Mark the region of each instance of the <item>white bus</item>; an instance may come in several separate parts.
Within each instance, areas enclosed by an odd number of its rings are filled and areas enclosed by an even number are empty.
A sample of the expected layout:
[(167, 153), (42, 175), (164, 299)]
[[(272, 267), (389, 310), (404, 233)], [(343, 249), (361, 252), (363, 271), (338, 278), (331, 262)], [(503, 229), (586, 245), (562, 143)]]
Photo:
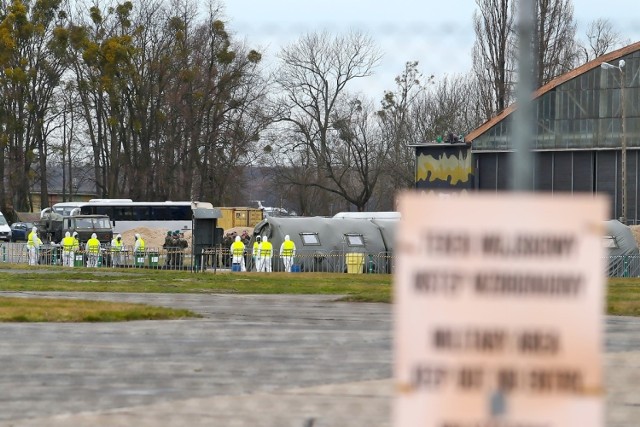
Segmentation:
[(190, 230), (192, 225), (193, 209), (197, 207), (212, 209), (213, 207), (210, 203), (202, 202), (178, 201), (152, 202), (135, 202), (131, 199), (92, 199), (88, 202), (63, 202), (54, 204), (51, 209), (56, 213), (67, 216), (72, 214), (93, 215), (108, 215), (112, 223), (114, 234), (122, 233), (138, 227), (159, 228), (170, 230)]

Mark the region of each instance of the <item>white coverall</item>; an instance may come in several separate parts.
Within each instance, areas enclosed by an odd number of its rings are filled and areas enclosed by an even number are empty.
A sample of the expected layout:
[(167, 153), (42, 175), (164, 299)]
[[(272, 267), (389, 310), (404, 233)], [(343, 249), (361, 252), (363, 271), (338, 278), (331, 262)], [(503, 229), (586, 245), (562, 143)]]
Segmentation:
[(296, 248), (294, 242), (290, 240), (290, 236), (286, 235), (284, 240), (280, 247), (279, 254), (283, 261), (284, 267), (285, 272), (291, 272), (292, 267), (294, 258), (296, 254)]
[(273, 253), (272, 244), (268, 240), (268, 236), (263, 236), (260, 244), (258, 248), (258, 272), (272, 272), (272, 251)]
[(29, 235), (28, 244), (27, 242), (28, 252), (28, 265), (38, 265), (38, 256), (39, 250), (41, 243), (41, 241), (37, 233), (37, 229), (34, 227)]

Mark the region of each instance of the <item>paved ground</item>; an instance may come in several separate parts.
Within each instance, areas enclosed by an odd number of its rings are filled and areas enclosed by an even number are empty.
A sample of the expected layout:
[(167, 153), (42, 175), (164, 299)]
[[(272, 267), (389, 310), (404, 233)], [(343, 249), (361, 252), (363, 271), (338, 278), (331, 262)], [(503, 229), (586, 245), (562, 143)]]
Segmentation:
[[(328, 296), (273, 296), (118, 294), (38, 294), (38, 295), (139, 302), (190, 309), (205, 315), (202, 319), (101, 324), (0, 324), (0, 426), (28, 427), (45, 426), (267, 426), (271, 427), (390, 426), (391, 374), (391, 305), (336, 303)], [(609, 317), (606, 324), (607, 416), (607, 427), (637, 426), (640, 418), (640, 397), (635, 396), (640, 377), (640, 319)], [(0, 293), (0, 295), (35, 296), (24, 293)]]

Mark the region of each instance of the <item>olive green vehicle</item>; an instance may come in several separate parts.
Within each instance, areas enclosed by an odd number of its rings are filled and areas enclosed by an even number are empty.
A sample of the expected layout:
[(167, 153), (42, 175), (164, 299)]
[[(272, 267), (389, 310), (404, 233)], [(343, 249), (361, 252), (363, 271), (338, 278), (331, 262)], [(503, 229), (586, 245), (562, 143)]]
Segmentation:
[(78, 239), (81, 244), (86, 243), (94, 232), (103, 246), (109, 246), (113, 237), (113, 231), (109, 217), (106, 215), (77, 215), (63, 216), (51, 211), (50, 208), (45, 208), (41, 213), (40, 219), (33, 223), (39, 232), (41, 240), (45, 243), (60, 243), (62, 239), (67, 231), (72, 235), (74, 231), (78, 233)]

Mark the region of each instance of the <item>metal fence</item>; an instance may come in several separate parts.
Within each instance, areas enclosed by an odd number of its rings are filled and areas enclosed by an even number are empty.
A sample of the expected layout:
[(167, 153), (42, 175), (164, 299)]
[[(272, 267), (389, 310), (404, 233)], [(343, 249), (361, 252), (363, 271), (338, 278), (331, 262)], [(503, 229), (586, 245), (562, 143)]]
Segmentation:
[(614, 256), (608, 257), (608, 277), (640, 277), (640, 256), (634, 256), (625, 255), (621, 256)]
[[(241, 271), (241, 266), (233, 264), (230, 249), (220, 247), (204, 249), (201, 256), (194, 259), (191, 253), (180, 250), (167, 250), (160, 248), (148, 248), (143, 252), (135, 253), (131, 247), (119, 251), (103, 248), (97, 258), (83, 250), (74, 253), (72, 263), (74, 267), (85, 267), (90, 266), (128, 268), (142, 268), (203, 271), (212, 269), (219, 270)], [(298, 251), (291, 261), (291, 271), (296, 272), (312, 272), (370, 274), (389, 274), (393, 272), (394, 256), (389, 252), (379, 252), (375, 253), (335, 251)], [(640, 277), (640, 256), (625, 256), (607, 256), (607, 277)], [(0, 263), (28, 264), (27, 243), (0, 243)], [(63, 265), (63, 254), (61, 246), (44, 246), (39, 251), (37, 257), (39, 265)], [(276, 254), (267, 261), (273, 272), (285, 272), (285, 259)], [(258, 261), (247, 252), (243, 257), (246, 271), (258, 271)]]
[[(103, 248), (97, 258), (83, 250), (74, 253), (72, 263), (74, 267), (98, 266), (102, 267), (138, 268), (185, 270), (220, 270), (241, 271), (241, 266), (233, 264), (230, 249), (220, 247), (204, 249), (201, 256), (194, 259), (191, 253), (180, 250), (167, 250), (160, 248), (149, 248), (142, 252), (135, 253), (131, 247), (119, 251)], [(335, 251), (298, 251), (291, 261), (291, 271), (296, 272), (316, 272), (366, 274), (389, 274), (393, 272), (394, 256), (389, 252), (379, 252), (375, 253)], [(607, 256), (607, 277), (640, 277), (640, 256)], [(27, 243), (0, 243), (0, 263), (28, 264)], [(38, 251), (37, 258), (39, 265), (63, 265), (63, 254), (61, 246), (44, 246)], [(269, 263), (273, 272), (285, 272), (285, 259), (276, 254), (264, 262)], [(246, 271), (259, 271), (259, 260), (246, 253), (243, 258)]]
[[(314, 272), (366, 274), (388, 274), (392, 273), (393, 259), (392, 253), (387, 252), (368, 253), (364, 252), (326, 251), (297, 251), (290, 263), (292, 272)], [(229, 269), (233, 271), (240, 271), (241, 265), (233, 264), (229, 248), (211, 248), (203, 251), (203, 264), (206, 268), (223, 269)], [(289, 261), (285, 257), (275, 254), (267, 259), (261, 260), (246, 253), (243, 258), (246, 271), (258, 271), (262, 262), (263, 268), (275, 272), (285, 272), (285, 261)], [(270, 269), (263, 264), (270, 264)]]
[[(160, 248), (149, 248), (142, 252), (134, 252), (132, 248), (125, 248), (119, 252), (108, 248), (102, 248), (97, 256), (84, 250), (74, 252), (70, 261), (66, 261), (61, 247), (44, 245), (39, 250), (36, 257), (39, 265), (64, 265), (78, 267), (106, 267), (198, 270), (199, 271), (210, 269), (240, 271), (242, 266), (232, 264), (233, 259), (228, 248), (219, 247), (204, 249), (201, 256), (194, 258), (191, 253), (180, 250), (167, 250)], [(391, 274), (394, 257), (388, 252), (366, 253), (362, 252), (328, 251), (298, 251), (290, 261), (291, 272), (315, 272), (365, 274)], [(26, 243), (1, 243), (0, 248), (0, 263), (28, 264), (28, 252)], [(262, 266), (270, 265), (270, 272), (285, 272), (285, 258), (276, 254), (263, 262)], [(246, 271), (258, 271), (260, 259), (256, 259), (247, 252), (243, 257)]]

